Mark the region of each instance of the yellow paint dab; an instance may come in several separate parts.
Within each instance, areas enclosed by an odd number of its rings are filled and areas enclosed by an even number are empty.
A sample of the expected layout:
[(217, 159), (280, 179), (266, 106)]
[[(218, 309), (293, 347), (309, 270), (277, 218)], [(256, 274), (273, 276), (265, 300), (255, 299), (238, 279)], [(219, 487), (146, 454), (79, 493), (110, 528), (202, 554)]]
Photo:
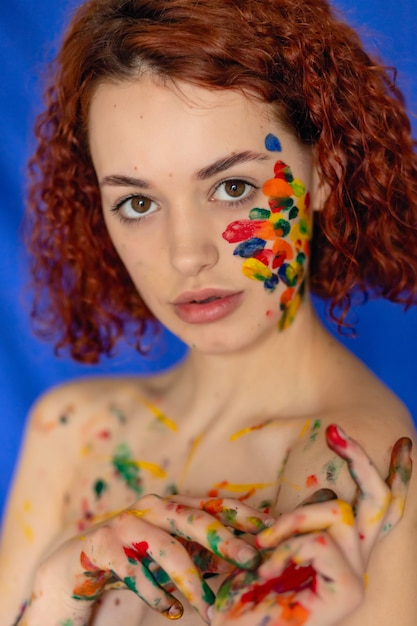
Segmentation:
[(80, 455), (84, 457), (90, 454), (92, 450), (92, 444), (90, 443), (83, 446), (80, 451)]
[(24, 535), (27, 541), (31, 543), (34, 539), (34, 534), (32, 528), (28, 525), (24, 524), (26, 525), (23, 525), (23, 529)]
[(354, 515), (352, 509), (352, 507), (346, 502), (342, 500), (338, 500), (338, 505), (341, 516), (342, 522), (346, 524), (346, 525), (353, 526), (354, 524)]
[(269, 419), (264, 422), (242, 429), (230, 436), (230, 441), (234, 441), (245, 435), (257, 430), (260, 430), (272, 424), (277, 425), (278, 425), (276, 421), (272, 419)]
[(260, 261), (254, 258), (247, 258), (242, 265), (242, 273), (249, 278), (256, 280), (265, 280), (269, 279), (272, 275), (272, 271), (265, 265)]
[(284, 476), (283, 475), (280, 479), (279, 483), (281, 484), (285, 484), (294, 489), (294, 490), (301, 491), (302, 489), (303, 488), (299, 485), (290, 481)]
[(311, 419), (307, 419), (303, 426), (299, 436), (300, 439), (303, 439), (310, 427), (311, 423)]
[(148, 471), (153, 477), (161, 479), (166, 478), (167, 475), (165, 470), (160, 466), (154, 463), (149, 462), (145, 461), (128, 461), (127, 464), (135, 466), (142, 470)]
[(183, 471), (181, 476), (180, 483), (183, 481), (189, 470), (189, 468), (196, 452), (204, 436), (204, 434), (202, 433), (194, 439), (191, 445), (189, 454), (185, 463)]
[(151, 510), (149, 509), (129, 509), (125, 511), (127, 514), (138, 518), (141, 518)]
[(276, 486), (280, 481), (275, 481), (271, 483), (245, 483), (241, 484), (237, 483), (230, 483), (226, 481), (222, 481), (222, 482), (215, 484), (213, 488), (236, 493), (240, 493), (255, 490), (261, 490), (270, 487)]
[(170, 430), (174, 431), (178, 431), (178, 427), (176, 423), (161, 412), (158, 407), (145, 398), (141, 398), (142, 403), (147, 407), (157, 420)]

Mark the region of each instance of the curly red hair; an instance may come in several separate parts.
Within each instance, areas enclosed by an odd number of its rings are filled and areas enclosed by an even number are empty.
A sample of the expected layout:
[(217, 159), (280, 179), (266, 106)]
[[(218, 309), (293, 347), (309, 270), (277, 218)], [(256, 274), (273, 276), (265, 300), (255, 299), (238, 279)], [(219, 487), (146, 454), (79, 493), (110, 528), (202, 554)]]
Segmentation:
[(111, 79), (135, 79), (144, 67), (165, 80), (181, 80), (211, 89), (237, 89), (277, 106), (277, 114), (287, 122), (303, 142), (315, 145), (319, 166), (330, 191), (323, 210), (316, 214), (310, 273), (311, 291), (328, 300), (331, 316), (342, 324), (354, 293), (379, 295), (407, 306), (417, 300), (417, 158), (403, 99), (388, 72), (365, 52), (357, 34), (335, 14), (324, 0), (88, 0), (75, 12), (57, 58), (51, 83), (46, 93), (46, 109), (37, 120), (35, 131), (39, 146), (30, 162), (31, 183), (28, 196), (27, 239), (32, 258), (35, 297), (32, 315), (41, 330), (55, 336), (57, 349), (68, 346), (74, 359), (94, 363), (102, 353), (110, 354), (121, 335), (134, 335), (138, 347), (152, 316), (134, 287), (109, 238), (103, 221), (98, 187), (89, 152), (86, 124), (90, 100), (97, 83)]

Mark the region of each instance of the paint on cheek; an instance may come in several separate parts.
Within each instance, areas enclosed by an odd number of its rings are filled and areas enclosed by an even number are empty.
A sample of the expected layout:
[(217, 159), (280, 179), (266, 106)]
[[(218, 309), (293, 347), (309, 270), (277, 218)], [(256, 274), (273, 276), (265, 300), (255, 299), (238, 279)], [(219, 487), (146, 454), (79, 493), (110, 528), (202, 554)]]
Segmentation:
[[(304, 184), (293, 176), (291, 169), (286, 163), (279, 161), (274, 166), (274, 177), (264, 183), (262, 190), (267, 199), (269, 209), (256, 207), (252, 208), (247, 219), (232, 222), (222, 234), (223, 238), (230, 243), (237, 243), (233, 255), (243, 258), (242, 271), (248, 278), (262, 282), (265, 290), (272, 294), (281, 283), (284, 288), (279, 302), (282, 313), (279, 328), (284, 329), (292, 322), (301, 302), (307, 260), (309, 255), (309, 242), (312, 231), (312, 222), (309, 209), (310, 199)], [(273, 151), (281, 151), (281, 146), (277, 137), (268, 134), (265, 141), (267, 149)]]

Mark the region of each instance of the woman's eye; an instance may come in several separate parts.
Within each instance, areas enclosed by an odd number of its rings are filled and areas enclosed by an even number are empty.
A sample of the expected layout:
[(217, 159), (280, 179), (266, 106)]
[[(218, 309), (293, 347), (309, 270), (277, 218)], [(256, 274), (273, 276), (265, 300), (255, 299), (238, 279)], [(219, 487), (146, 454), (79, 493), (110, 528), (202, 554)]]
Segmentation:
[(124, 199), (117, 203), (113, 210), (118, 213), (122, 219), (131, 220), (136, 220), (155, 211), (157, 207), (156, 203), (148, 197), (140, 195), (135, 195)]
[(254, 186), (243, 180), (237, 179), (231, 179), (223, 182), (218, 185), (213, 196), (214, 199), (223, 201), (238, 200), (242, 200), (249, 196), (254, 188)]

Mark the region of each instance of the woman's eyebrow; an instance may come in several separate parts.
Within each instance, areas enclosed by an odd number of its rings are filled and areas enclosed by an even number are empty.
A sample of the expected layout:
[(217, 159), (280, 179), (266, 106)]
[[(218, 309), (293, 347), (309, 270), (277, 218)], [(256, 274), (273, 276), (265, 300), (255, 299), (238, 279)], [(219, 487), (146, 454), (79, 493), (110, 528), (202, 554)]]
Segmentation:
[(136, 177), (121, 175), (114, 174), (105, 176), (101, 179), (99, 183), (100, 187), (108, 185), (109, 186), (119, 186), (138, 187), (142, 188), (147, 189), (151, 188), (151, 184), (147, 181)]
[(263, 161), (271, 159), (268, 155), (262, 153), (250, 151), (245, 151), (237, 153), (233, 153), (217, 160), (211, 164), (195, 172), (194, 177), (199, 180), (204, 180), (224, 171), (235, 165), (252, 161)]
[[(205, 180), (230, 168), (235, 165), (252, 161), (263, 161), (271, 159), (268, 155), (261, 153), (250, 151), (237, 152), (220, 158), (211, 164), (203, 168), (198, 170), (194, 173), (194, 177), (198, 180)], [(105, 176), (100, 181), (100, 186), (117, 186), (138, 187), (144, 189), (150, 189), (152, 186), (150, 182), (140, 178), (124, 175), (114, 174)]]

